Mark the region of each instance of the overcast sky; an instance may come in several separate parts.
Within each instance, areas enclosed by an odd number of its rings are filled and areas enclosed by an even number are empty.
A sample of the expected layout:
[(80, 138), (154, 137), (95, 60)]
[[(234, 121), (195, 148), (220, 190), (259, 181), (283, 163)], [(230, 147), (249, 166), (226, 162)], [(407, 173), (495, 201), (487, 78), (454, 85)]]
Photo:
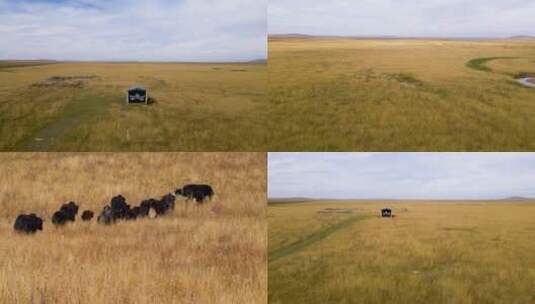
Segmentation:
[(406, 36), (461, 37), (486, 37), (522, 35), (535, 35), (535, 1), (515, 0), (365, 0), (270, 0), (268, 17), (270, 34), (296, 33), (322, 35), (377, 36), (383, 35)]
[(268, 187), (269, 197), (352, 198), (444, 199), (498, 199), (514, 196), (535, 197), (535, 153), (268, 153)]
[(222, 61), (240, 61), (266, 58), (267, 4), (267, 0), (16, 0), (0, 0), (0, 59), (50, 59), (83, 60)]

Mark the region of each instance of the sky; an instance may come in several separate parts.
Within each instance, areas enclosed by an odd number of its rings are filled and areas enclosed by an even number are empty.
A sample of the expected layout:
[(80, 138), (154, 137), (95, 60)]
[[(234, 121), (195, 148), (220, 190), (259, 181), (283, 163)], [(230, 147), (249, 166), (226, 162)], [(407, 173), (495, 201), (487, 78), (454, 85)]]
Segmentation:
[(436, 37), (506, 37), (518, 35), (535, 35), (535, 1), (516, 0), (359, 0), (270, 0), (268, 16), (268, 30), (270, 34), (282, 34), (295, 33), (317, 35), (370, 36)]
[(0, 0), (0, 59), (106, 60), (169, 61), (246, 61), (266, 58), (267, 48), (266, 36), (267, 26), (267, 0)]
[(500, 199), (514, 196), (535, 197), (535, 153), (268, 153), (268, 197), (273, 198), (305, 197), (312, 198), (355, 199)]

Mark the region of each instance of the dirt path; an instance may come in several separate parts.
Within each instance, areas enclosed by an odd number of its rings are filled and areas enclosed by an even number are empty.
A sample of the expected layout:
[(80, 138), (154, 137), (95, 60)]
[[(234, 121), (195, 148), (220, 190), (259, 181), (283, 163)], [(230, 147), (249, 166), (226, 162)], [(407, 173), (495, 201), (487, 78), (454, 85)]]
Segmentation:
[(320, 230), (316, 231), (300, 240), (285, 246), (278, 248), (273, 251), (269, 253), (268, 262), (274, 262), (289, 255), (293, 254), (307, 247), (324, 239), (330, 235), (342, 229), (346, 228), (359, 221), (368, 218), (367, 216), (357, 215), (358, 216), (353, 216), (337, 223)]
[(105, 114), (108, 110), (109, 106), (114, 102), (115, 98), (112, 96), (95, 96), (85, 95), (70, 103), (64, 108), (61, 114), (57, 119), (46, 126), (20, 142), (17, 146), (18, 151), (54, 151), (57, 142), (70, 133), (86, 121)]

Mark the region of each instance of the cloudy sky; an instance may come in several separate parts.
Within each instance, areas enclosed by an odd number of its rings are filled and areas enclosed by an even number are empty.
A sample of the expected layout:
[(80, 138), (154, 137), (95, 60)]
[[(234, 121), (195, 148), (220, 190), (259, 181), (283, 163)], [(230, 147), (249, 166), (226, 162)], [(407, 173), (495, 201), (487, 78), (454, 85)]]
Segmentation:
[(267, 0), (16, 0), (0, 0), (0, 59), (114, 60), (187, 61), (237, 61), (261, 59), (266, 57)]
[(514, 196), (535, 197), (535, 153), (269, 153), (268, 162), (268, 187), (269, 197), (353, 198), (446, 199), (488, 199)]
[(391, 35), (397, 36), (470, 37), (486, 37), (522, 35), (535, 35), (535, 1), (515, 0), (365, 0), (270, 0), (268, 17), (269, 21), (269, 34), (297, 33), (322, 35), (376, 36)]

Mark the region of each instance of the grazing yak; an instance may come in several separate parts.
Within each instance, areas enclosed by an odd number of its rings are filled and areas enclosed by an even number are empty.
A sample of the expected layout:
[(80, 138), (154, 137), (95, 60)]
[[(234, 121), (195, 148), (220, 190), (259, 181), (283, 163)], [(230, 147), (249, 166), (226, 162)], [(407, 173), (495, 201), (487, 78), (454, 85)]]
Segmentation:
[(137, 217), (132, 211), (130, 207), (131, 206), (126, 203), (126, 199), (121, 195), (119, 195), (112, 198), (109, 205), (106, 205), (100, 215), (98, 216), (97, 221), (104, 224), (110, 224), (114, 222), (119, 219), (134, 219)]
[(150, 199), (144, 200), (140, 203), (138, 214), (139, 217), (144, 217), (148, 216), (150, 211), (153, 207), (153, 206), (157, 204), (159, 202), (155, 199), (151, 198)]
[(175, 196), (171, 194), (164, 195), (160, 200), (150, 198), (141, 202), (139, 207), (134, 207), (138, 209), (138, 216), (143, 217), (149, 216), (151, 208), (157, 215), (162, 215), (166, 214), (169, 210), (174, 210), (175, 204)]
[(160, 200), (155, 202), (153, 205), (153, 209), (156, 211), (157, 215), (162, 215), (166, 214), (169, 210), (174, 210), (175, 204), (175, 196), (171, 194), (168, 194), (163, 196)]
[(210, 201), (214, 193), (213, 188), (209, 185), (201, 184), (190, 184), (185, 186), (181, 189), (175, 190), (175, 195), (180, 195), (187, 198), (187, 200), (194, 200), (198, 203), (203, 203), (207, 197)]
[(38, 230), (42, 230), (43, 228), (43, 220), (39, 217), (32, 213), (28, 215), (24, 214), (20, 214), (16, 219), (15, 223), (14, 224), (14, 230), (18, 232), (31, 234), (29, 233), (34, 233)]
[(103, 224), (110, 224), (114, 222), (115, 220), (113, 214), (112, 208), (111, 207), (106, 205), (101, 213), (97, 218), (97, 222)]
[(81, 217), (83, 221), (89, 221), (93, 218), (94, 214), (91, 210), (86, 210), (82, 213)]
[(160, 199), (161, 200), (151, 199), (143, 200), (139, 206), (131, 207), (126, 203), (126, 199), (121, 195), (112, 198), (110, 204), (106, 206), (98, 217), (97, 222), (105, 224), (111, 224), (118, 220), (134, 220), (140, 217), (146, 217), (151, 214), (151, 210), (158, 216), (166, 214), (169, 211), (174, 209), (175, 203), (175, 196), (171, 194), (167, 194)]
[(63, 225), (68, 221), (67, 216), (67, 214), (62, 211), (57, 211), (53, 214), (52, 219), (52, 223), (55, 225)]
[(60, 210), (55, 212), (52, 217), (52, 220), (53, 224), (58, 225), (63, 225), (70, 221), (73, 222), (75, 221), (75, 218), (78, 212), (79, 207), (75, 204), (77, 203), (71, 201), (70, 203), (64, 204), (60, 207)]

